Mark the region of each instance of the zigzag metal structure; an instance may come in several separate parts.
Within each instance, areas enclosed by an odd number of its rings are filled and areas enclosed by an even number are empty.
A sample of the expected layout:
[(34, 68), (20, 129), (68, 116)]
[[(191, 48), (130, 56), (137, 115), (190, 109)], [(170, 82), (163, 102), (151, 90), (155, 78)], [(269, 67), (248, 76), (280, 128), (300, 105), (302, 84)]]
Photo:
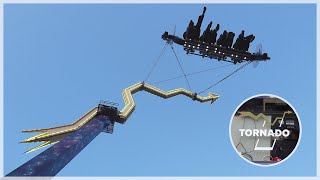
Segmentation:
[(273, 126), (277, 121), (282, 120), (283, 120), (286, 114), (290, 114), (293, 112), (289, 111), (285, 111), (282, 116), (283, 117), (276, 117), (274, 121), (272, 122), (268, 122), (268, 119), (266, 115), (262, 113), (260, 113), (257, 115), (255, 115), (251, 112), (241, 111), (243, 112), (237, 112), (241, 115), (240, 116), (244, 117), (248, 117), (252, 118), (252, 119), (257, 121), (258, 119), (262, 118), (264, 119), (266, 123), (265, 124)]
[(204, 102), (211, 101), (211, 104), (220, 97), (218, 95), (211, 93), (209, 93), (207, 97), (203, 97), (182, 88), (180, 88), (173, 90), (167, 92), (162, 90), (143, 82), (141, 82), (127, 88), (123, 91), (123, 97), (126, 105), (125, 106), (120, 112), (120, 123), (124, 123), (132, 113), (134, 111), (135, 107), (135, 103), (133, 99), (132, 94), (133, 94), (139, 91), (145, 91), (152, 94), (160, 97), (166, 99), (179, 95), (184, 95), (186, 96), (202, 103)]
[[(122, 93), (125, 105), (120, 112), (119, 117), (115, 120), (123, 125), (130, 116), (134, 111), (136, 106), (132, 95), (140, 91), (145, 91), (149, 93), (160, 97), (166, 99), (179, 95), (183, 95), (188, 97), (194, 100), (194, 101), (198, 101), (202, 103), (210, 101), (212, 105), (220, 96), (216, 94), (210, 93), (205, 97), (200, 96), (185, 89), (181, 88), (169, 91), (164, 91), (148, 84), (143, 82), (138, 83), (133, 85), (125, 89)], [(41, 129), (25, 130), (21, 132), (40, 132), (41, 134), (34, 136), (22, 141), (22, 143), (43, 142), (43, 143), (25, 152), (26, 154), (44, 147), (48, 145), (56, 143), (63, 139), (66, 135), (80, 128), (85, 124), (89, 122), (92, 118), (96, 116), (98, 112), (98, 107), (95, 107), (88, 112), (80, 118), (71, 124), (49, 128)]]

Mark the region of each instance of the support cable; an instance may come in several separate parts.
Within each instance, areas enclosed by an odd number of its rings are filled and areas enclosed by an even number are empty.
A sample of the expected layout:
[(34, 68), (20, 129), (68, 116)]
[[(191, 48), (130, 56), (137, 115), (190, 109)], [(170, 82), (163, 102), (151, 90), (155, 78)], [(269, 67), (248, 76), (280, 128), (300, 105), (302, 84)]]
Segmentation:
[(180, 62), (175, 51), (173, 47), (173, 45), (171, 45), (171, 49), (172, 49), (176, 59), (179, 65), (184, 77), (185, 77), (185, 79), (190, 90), (191, 91), (192, 91), (191, 87), (186, 75)]
[(166, 43), (162, 49), (159, 55), (156, 59), (155, 62), (154, 62), (152, 67), (150, 71), (147, 75), (145, 79), (145, 83), (147, 81), (154, 70), (158, 63), (161, 58), (161, 57), (165, 51), (168, 45), (168, 43)]
[[(207, 69), (191, 73), (185, 75), (187, 76), (191, 76), (193, 75), (202, 73), (218, 69), (229, 66), (234, 65), (232, 64), (228, 64), (226, 65), (220, 66)], [(182, 75), (180, 76), (178, 76), (170, 78), (163, 80), (157, 81), (150, 84), (158, 84), (169, 81), (185, 77)]]
[(237, 72), (242, 69), (246, 66), (252, 62), (250, 61), (245, 64), (241, 66), (237, 69), (222, 79), (212, 85), (200, 92), (197, 94), (200, 94), (208, 90), (217, 85), (231, 76)]

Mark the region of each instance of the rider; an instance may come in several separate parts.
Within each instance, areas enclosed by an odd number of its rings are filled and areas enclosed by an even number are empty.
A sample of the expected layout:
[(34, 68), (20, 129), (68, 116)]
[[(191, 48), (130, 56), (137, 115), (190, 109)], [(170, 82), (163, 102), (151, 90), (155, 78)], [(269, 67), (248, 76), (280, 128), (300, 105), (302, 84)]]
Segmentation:
[(234, 42), (233, 48), (239, 50), (241, 49), (242, 46), (243, 48), (244, 36), (245, 31), (243, 29), (240, 35), (239, 33), (238, 39), (237, 37), (235, 44)]
[(204, 15), (206, 11), (206, 7), (204, 7), (203, 10), (202, 15), (199, 16), (198, 19), (197, 23), (194, 27), (194, 24), (192, 20), (190, 22), (188, 27), (186, 31), (183, 35), (184, 38), (187, 39), (191, 39), (198, 40), (200, 36), (200, 32), (201, 26), (204, 16)]
[(211, 32), (212, 20), (208, 25), (206, 29), (203, 33), (201, 37), (200, 36), (200, 40), (205, 42), (210, 43), (209, 40), (210, 42), (211, 36), (210, 38), (211, 34)]
[(191, 19), (188, 26), (188, 27), (186, 31), (183, 35), (184, 39), (193, 39), (194, 33), (194, 23)]
[(227, 48), (233, 47), (232, 46), (233, 40), (235, 36), (235, 33), (231, 32), (228, 32), (226, 42), (226, 44), (225, 44)]
[(245, 37), (244, 39), (243, 48), (242, 46), (241, 50), (246, 51), (248, 51), (250, 46), (250, 44), (255, 38), (256, 37), (252, 34), (250, 35)]
[(198, 19), (196, 26), (194, 26), (194, 33), (195, 31), (194, 38), (196, 40), (198, 40), (200, 36), (200, 32), (202, 21), (203, 21), (206, 10), (206, 7), (204, 7), (203, 10), (202, 15), (199, 16)]
[(211, 43), (215, 43), (216, 41), (217, 36), (217, 32), (220, 28), (220, 26), (221, 25), (217, 24), (216, 28), (211, 31), (211, 41), (210, 39)]
[(223, 33), (222, 33), (217, 41), (217, 45), (221, 45), (221, 46), (225, 47), (225, 44), (227, 43), (225, 43), (228, 33), (225, 29)]

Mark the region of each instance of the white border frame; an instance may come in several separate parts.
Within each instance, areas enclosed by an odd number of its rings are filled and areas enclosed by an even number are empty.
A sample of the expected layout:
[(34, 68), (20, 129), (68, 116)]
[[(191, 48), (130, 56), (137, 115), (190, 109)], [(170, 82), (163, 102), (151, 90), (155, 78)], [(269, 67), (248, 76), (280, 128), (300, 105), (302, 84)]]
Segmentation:
[[(320, 18), (319, 13), (320, 13), (318, 0), (268, 0), (270, 1), (264, 0), (204, 0), (200, 1), (194, 0), (173, 0), (175, 1), (167, 0), (155, 0), (152, 2), (148, 2), (148, 0), (119, 0), (117, 1), (107, 0), (44, 0), (3, 0), (0, 4), (1, 15), (0, 16), (1, 31), (0, 38), (1, 43), (0, 47), (0, 71), (2, 71), (0, 75), (0, 127), (1, 131), (0, 136), (0, 177), (4, 176), (3, 171), (4, 157), (3, 146), (4, 140), (3, 138), (4, 130), (3, 102), (4, 98), (3, 94), (4, 90), (3, 83), (3, 64), (4, 60), (3, 51), (4, 45), (3, 36), (4, 24), (3, 22), (4, 4), (11, 3), (88, 3), (92, 4), (105, 3), (115, 4), (126, 3), (169, 3), (187, 3), (202, 4), (206, 3), (210, 4), (215, 3), (221, 3), (225, 4), (232, 3), (238, 3), (243, 4), (247, 3), (264, 4), (262, 3), (269, 4), (316, 4), (317, 10), (316, 9), (317, 15), (317, 49), (318, 51), (318, 45), (320, 41), (319, 34), (319, 28), (320, 26), (318, 22)], [(320, 131), (320, 124), (318, 122), (320, 115), (320, 98), (316, 90), (316, 106), (317, 114), (316, 113), (317, 123), (317, 162), (316, 164), (317, 168), (316, 177), (294, 177), (290, 176), (286, 177), (221, 177), (217, 176), (211, 177), (54, 177), (54, 179), (76, 179), (74, 180), (83, 179), (120, 179), (138, 179), (136, 180), (145, 179), (152, 179), (156, 180), (161, 179), (207, 179), (240, 180), (238, 179), (248, 180), (252, 179), (253, 180), (260, 179), (264, 180), (269, 179), (275, 180), (282, 179), (294, 180), (307, 179), (320, 179), (320, 170), (319, 166), (320, 158)], [(319, 81), (320, 73), (318, 70), (320, 69), (320, 63), (317, 63), (320, 59), (317, 51), (317, 59), (316, 66), (317, 72), (316, 89), (317, 90), (320, 89)], [(44, 179), (42, 178), (30, 178), (24, 177), (23, 179)], [(12, 177), (7, 179), (13, 179)]]

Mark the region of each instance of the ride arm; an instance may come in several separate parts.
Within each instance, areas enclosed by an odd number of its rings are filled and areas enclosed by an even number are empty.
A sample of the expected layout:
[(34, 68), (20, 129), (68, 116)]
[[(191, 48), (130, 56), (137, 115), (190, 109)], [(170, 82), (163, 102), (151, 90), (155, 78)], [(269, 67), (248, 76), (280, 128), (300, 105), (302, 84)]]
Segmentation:
[[(202, 103), (209, 101), (212, 103), (219, 98), (219, 95), (214, 94), (210, 93), (207, 97), (203, 97), (182, 88), (177, 89), (169, 91), (164, 91), (155, 87), (150, 85), (143, 82), (141, 82), (124, 89), (123, 93), (123, 97), (125, 105), (121, 111), (120, 110), (119, 116), (115, 118), (116, 122), (125, 123), (130, 116), (133, 112), (135, 108), (135, 103), (132, 95), (140, 91), (145, 91), (149, 93), (160, 97), (165, 99), (173, 97), (181, 94), (193, 99)], [(21, 132), (40, 132), (40, 134), (29, 138), (21, 142), (24, 143), (41, 142), (43, 143), (31, 149), (26, 152), (27, 153), (37, 150), (51, 144), (58, 142), (64, 138), (68, 134), (77, 130), (87, 123), (92, 119), (98, 114), (98, 107), (95, 107), (83, 116), (76, 121), (71, 124), (67, 125), (41, 129), (27, 130)]]
[(133, 112), (135, 108), (135, 103), (132, 95), (140, 91), (145, 91), (149, 93), (160, 97), (164, 99), (167, 99), (181, 94), (193, 99), (202, 103), (204, 102), (211, 101), (211, 104), (220, 97), (217, 95), (209, 92), (208, 96), (204, 97), (200, 96), (185, 89), (181, 88), (169, 91), (164, 91), (155, 87), (150, 85), (143, 82), (140, 82), (136, 84), (127, 88), (123, 91), (123, 97), (125, 104), (124, 108), (121, 110), (119, 116), (120, 116), (119, 120), (116, 121), (120, 123), (125, 123), (126, 121)]

